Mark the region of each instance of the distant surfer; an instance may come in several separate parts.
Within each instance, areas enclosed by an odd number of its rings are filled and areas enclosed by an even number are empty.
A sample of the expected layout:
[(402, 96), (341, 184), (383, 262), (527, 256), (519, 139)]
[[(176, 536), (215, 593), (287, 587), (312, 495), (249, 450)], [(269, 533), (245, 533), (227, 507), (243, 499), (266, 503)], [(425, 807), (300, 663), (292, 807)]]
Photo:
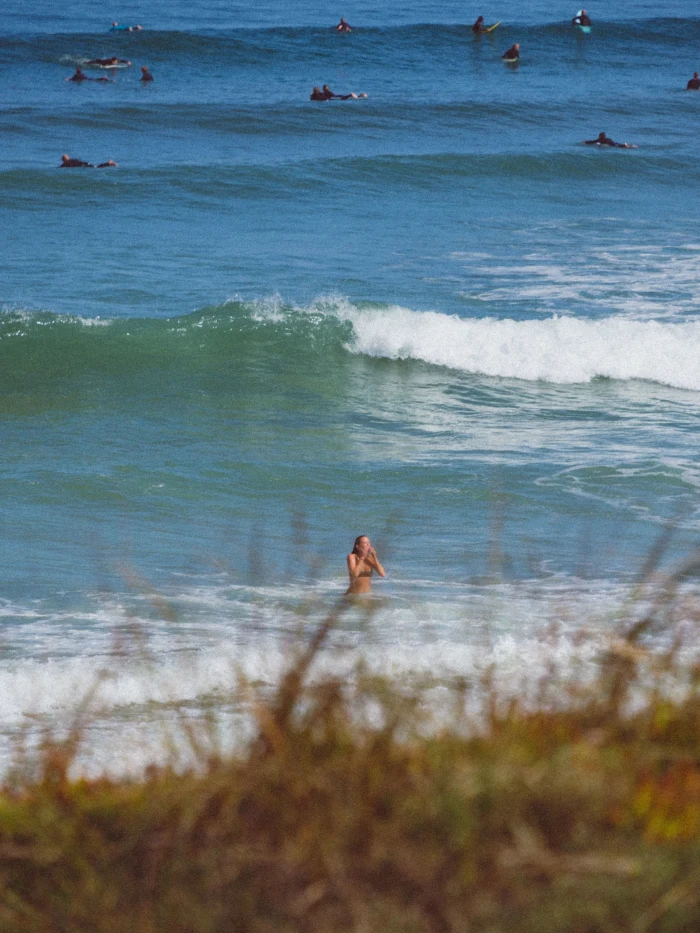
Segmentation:
[(313, 88), (310, 96), (310, 100), (315, 101), (326, 101), (334, 99), (346, 100), (353, 99), (368, 98), (366, 93), (359, 94), (352, 92), (348, 94), (335, 94), (326, 83), (321, 90), (317, 86)]
[(126, 25), (122, 25), (115, 21), (110, 28), (110, 31), (114, 32), (125, 31), (131, 32), (138, 31), (142, 31), (142, 26), (138, 24), (134, 26)]
[(473, 33), (478, 35), (483, 33), (487, 30), (484, 24), (484, 16), (480, 15), (472, 26), (471, 28)]
[(129, 66), (133, 65), (131, 61), (125, 59), (121, 59), (116, 56), (112, 56), (114, 57), (101, 59), (99, 58), (89, 60), (85, 63), (88, 65), (95, 65), (103, 67), (117, 67), (120, 65)]
[(695, 72), (692, 78), (688, 81), (686, 89), (691, 90), (700, 90), (700, 76), (698, 72)]
[(586, 140), (583, 142), (587, 145), (605, 146), (629, 149), (634, 148), (639, 148), (633, 144), (615, 142), (602, 131), (597, 138), (592, 140)]
[(90, 81), (109, 82), (109, 78), (105, 76), (97, 78), (87, 77), (80, 67), (76, 67), (75, 73), (71, 76), (67, 77), (64, 81), (79, 83), (85, 81)]
[(590, 27), (592, 25), (591, 20), (587, 13), (586, 9), (581, 9), (572, 19), (572, 23), (577, 26), (586, 26)]
[(141, 75), (140, 82), (150, 82), (155, 81), (147, 66), (143, 65), (145, 66), (141, 66)]
[(360, 535), (355, 540), (352, 552), (347, 557), (347, 564), (350, 582), (346, 595), (369, 593), (371, 589), (371, 577), (374, 570), (384, 579), (386, 573), (376, 554), (368, 536)]
[(338, 32), (344, 33), (348, 33), (352, 31), (352, 28), (342, 16), (340, 21), (336, 27), (335, 27)]
[(95, 167), (99, 168), (112, 167), (117, 167), (117, 163), (111, 159), (97, 165), (78, 159), (72, 158), (67, 154), (62, 154), (60, 168), (74, 168)]
[(520, 47), (518, 43), (514, 43), (502, 56), (502, 61), (509, 63), (517, 63), (519, 60), (519, 49)]

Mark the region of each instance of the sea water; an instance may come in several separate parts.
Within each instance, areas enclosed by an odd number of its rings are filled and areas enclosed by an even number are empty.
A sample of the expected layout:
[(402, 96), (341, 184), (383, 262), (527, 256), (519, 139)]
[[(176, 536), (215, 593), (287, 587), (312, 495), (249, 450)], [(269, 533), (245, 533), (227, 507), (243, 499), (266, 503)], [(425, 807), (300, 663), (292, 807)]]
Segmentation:
[[(269, 684), (284, 666), (295, 638), (335, 605), (346, 586), (345, 558), (357, 534), (369, 533), (388, 572), (369, 617), (355, 607), (341, 617), (334, 643), (391, 675), (468, 673), (494, 660), (508, 678), (546, 670), (554, 652), (566, 656), (582, 627), (612, 627), (644, 561), (669, 524), (675, 528), (663, 560), (672, 567), (697, 545), (700, 528), (700, 224), (700, 95), (684, 88), (699, 63), (700, 19), (687, 2), (630, 0), (590, 11), (594, 31), (585, 37), (570, 26), (575, 6), (538, 0), (480, 9), (431, 0), (395, 4), (237, 3), (200, 0), (102, 5), (6, 0), (0, 15), (0, 204), (4, 245), (0, 253), (0, 734), (4, 768), (12, 738), (28, 724), (62, 722), (101, 675), (89, 766), (97, 771), (157, 759), (163, 749), (157, 726), (164, 709), (231, 713), (229, 689), (236, 672)], [(114, 54), (134, 62), (104, 82), (66, 83), (77, 64)], [(310, 89), (326, 82), (338, 93), (366, 93), (368, 99), (311, 103)], [(118, 169), (59, 170), (62, 152), (95, 163), (114, 158)], [(502, 23), (490, 37), (474, 37), (469, 26), (479, 14)], [(634, 151), (583, 146), (602, 130)], [(515, 41), (522, 47), (519, 66), (504, 66), (500, 55)], [(109, 33), (114, 20), (144, 26), (140, 33)], [(356, 29), (346, 36), (331, 29), (342, 14)], [(542, 634), (553, 623), (561, 634), (554, 643)], [(138, 81), (144, 63), (156, 80)]]

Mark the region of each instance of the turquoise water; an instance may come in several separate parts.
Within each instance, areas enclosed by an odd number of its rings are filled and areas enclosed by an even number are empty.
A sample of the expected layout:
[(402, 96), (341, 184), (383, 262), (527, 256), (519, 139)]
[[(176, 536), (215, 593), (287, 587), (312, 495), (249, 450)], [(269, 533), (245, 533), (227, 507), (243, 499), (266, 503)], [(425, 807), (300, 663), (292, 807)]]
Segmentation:
[[(115, 675), (104, 690), (106, 744), (137, 741), (154, 754), (149, 726), (153, 702), (198, 704), (220, 694), (235, 662), (255, 677), (273, 677), (299, 624), (298, 605), (312, 595), (319, 613), (345, 589), (345, 555), (357, 533), (370, 533), (388, 571), (370, 629), (351, 613), (341, 637), (367, 649), (381, 670), (465, 670), (494, 657), (511, 674), (545, 664), (551, 647), (539, 637), (544, 625), (557, 620), (572, 638), (584, 615), (607, 625), (650, 549), (670, 521), (677, 527), (666, 557), (670, 565), (696, 546), (700, 527), (698, 432), (700, 353), (698, 136), (700, 95), (683, 90), (698, 63), (699, 20), (684, 5), (621, 1), (613, 12), (591, 9), (593, 33), (582, 37), (568, 24), (576, 9), (532, 1), (485, 16), (504, 23), (489, 38), (471, 36), (472, 15), (456, 4), (349, 5), (341, 12), (357, 29), (344, 37), (329, 29), (340, 14), (322, 5), (265, 3), (255, 8), (213, 2), (128, 4), (106, 17), (77, 3), (24, 5), (12, 0), (0, 15), (0, 198), (5, 236), (0, 258), (0, 434), (2, 465), (0, 732), (11, 733), (27, 711), (59, 716), (105, 666)], [(77, 63), (114, 54), (134, 62), (107, 83), (66, 83)], [(133, 624), (146, 634), (154, 657), (148, 666), (119, 652)], [(366, 92), (367, 100), (310, 103), (309, 91), (324, 82), (339, 92)], [(92, 162), (115, 158), (117, 170), (58, 170), (61, 152)], [(581, 143), (602, 131), (639, 149), (602, 151)], [(516, 40), (522, 47), (519, 67), (504, 67), (499, 55)], [(142, 33), (108, 34), (113, 18), (144, 25)], [(150, 86), (138, 82), (141, 63), (155, 74)], [(94, 752), (98, 767), (110, 763), (109, 752)]]

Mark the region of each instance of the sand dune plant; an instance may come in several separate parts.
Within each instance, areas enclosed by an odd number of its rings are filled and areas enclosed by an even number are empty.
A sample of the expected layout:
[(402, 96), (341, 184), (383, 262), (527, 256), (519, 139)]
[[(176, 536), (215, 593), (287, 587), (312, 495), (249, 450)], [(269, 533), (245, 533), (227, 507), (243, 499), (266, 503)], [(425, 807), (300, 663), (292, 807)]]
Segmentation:
[[(427, 688), (401, 686), (358, 667), (353, 678), (308, 676), (342, 609), (328, 613), (274, 690), (243, 687), (257, 724), (252, 740), (235, 754), (212, 753), (210, 743), (200, 742), (198, 766), (184, 773), (171, 766), (149, 768), (141, 780), (70, 779), (82, 718), (66, 741), (46, 741), (34, 773), (16, 774), (0, 798), (0, 931), (53, 931), (228, 933), (447, 931), (612, 933), (682, 933), (700, 928), (700, 704), (698, 670), (687, 657), (693, 604), (684, 585), (699, 568), (694, 561), (658, 584), (642, 615), (631, 606), (615, 637), (602, 646), (599, 676), (585, 686), (552, 669), (561, 701), (553, 704), (545, 691), (526, 697), (499, 695), (494, 678), (443, 685), (449, 697), (436, 718)], [(653, 642), (648, 635), (664, 626), (664, 638)]]

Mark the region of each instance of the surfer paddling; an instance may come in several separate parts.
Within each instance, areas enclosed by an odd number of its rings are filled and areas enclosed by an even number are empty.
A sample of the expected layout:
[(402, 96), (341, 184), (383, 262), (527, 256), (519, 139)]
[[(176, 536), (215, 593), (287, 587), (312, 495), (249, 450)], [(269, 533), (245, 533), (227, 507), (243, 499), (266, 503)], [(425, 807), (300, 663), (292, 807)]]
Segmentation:
[(310, 101), (326, 101), (335, 99), (344, 100), (352, 99), (357, 100), (362, 98), (366, 100), (367, 96), (366, 92), (359, 94), (352, 92), (348, 94), (337, 94), (333, 92), (328, 85), (323, 85), (323, 88), (314, 87), (310, 95)]
[(118, 67), (122, 65), (128, 67), (132, 65), (131, 61), (114, 56), (110, 58), (97, 58), (89, 60), (85, 63), (88, 65), (113, 68)]
[(62, 154), (60, 168), (77, 168), (94, 167), (98, 168), (117, 167), (117, 163), (111, 159), (97, 165), (78, 159), (72, 158), (67, 154)]
[(65, 78), (65, 82), (71, 82), (80, 83), (84, 81), (88, 81), (109, 82), (109, 78), (105, 76), (97, 78), (93, 78), (86, 75), (84, 73), (80, 67), (76, 67), (75, 73), (71, 76)]
[(627, 149), (638, 148), (636, 145), (632, 144), (615, 142), (602, 131), (596, 139), (589, 140), (585, 140), (584, 144), (588, 145), (607, 146)]
[(120, 32), (124, 31), (129, 32), (134, 32), (141, 31), (143, 27), (139, 24), (135, 25), (123, 25), (115, 21), (110, 28), (110, 32)]
[(371, 588), (371, 577), (374, 570), (384, 579), (386, 573), (376, 554), (368, 536), (360, 535), (355, 540), (352, 552), (347, 557), (347, 564), (350, 582), (346, 595), (370, 593)]

